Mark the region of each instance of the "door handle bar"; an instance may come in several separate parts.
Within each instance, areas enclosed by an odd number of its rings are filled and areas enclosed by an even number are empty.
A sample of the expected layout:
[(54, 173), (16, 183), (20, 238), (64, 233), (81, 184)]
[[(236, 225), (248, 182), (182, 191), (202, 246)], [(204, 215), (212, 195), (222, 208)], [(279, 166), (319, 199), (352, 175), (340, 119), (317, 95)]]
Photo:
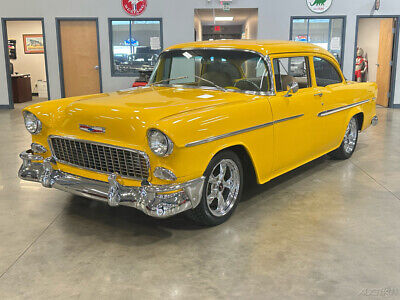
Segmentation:
[(323, 95), (323, 93), (321, 92), (319, 93), (314, 94), (314, 96), (317, 96), (322, 97)]

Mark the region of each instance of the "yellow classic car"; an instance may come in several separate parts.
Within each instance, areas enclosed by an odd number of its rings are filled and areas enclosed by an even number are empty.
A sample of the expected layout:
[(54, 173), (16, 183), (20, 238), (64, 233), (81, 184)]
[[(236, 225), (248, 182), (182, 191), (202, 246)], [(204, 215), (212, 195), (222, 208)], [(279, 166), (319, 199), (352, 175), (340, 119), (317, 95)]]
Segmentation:
[(356, 83), (345, 80), (336, 59), (327, 51), (313, 44), (283, 41), (241, 40), (224, 40), (179, 44), (163, 51), (147, 86), (115, 92), (62, 99), (29, 106), (23, 112), (26, 128), (32, 135), (32, 148), (20, 154), (23, 162), (18, 174), (21, 179), (39, 182), (45, 187), (59, 189), (90, 198), (108, 202), (112, 206), (125, 205), (134, 207), (153, 217), (167, 217), (183, 212), (199, 223), (211, 226), (224, 222), (232, 215), (241, 197), (245, 178), (251, 175), (261, 184), (327, 153), (337, 159), (348, 159), (355, 150), (359, 132), (378, 122), (375, 110), (377, 90), (376, 83)]

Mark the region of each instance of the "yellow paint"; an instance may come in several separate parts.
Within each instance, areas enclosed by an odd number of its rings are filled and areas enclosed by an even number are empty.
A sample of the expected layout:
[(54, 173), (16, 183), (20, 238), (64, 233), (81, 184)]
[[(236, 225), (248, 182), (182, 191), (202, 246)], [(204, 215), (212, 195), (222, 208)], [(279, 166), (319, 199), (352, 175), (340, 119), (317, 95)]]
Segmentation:
[[(316, 46), (302, 43), (275, 41), (246, 41), (221, 41), (181, 44), (170, 48), (185, 48), (204, 47), (245, 49), (259, 52), (271, 58), (294, 55), (309, 56), (313, 85), (306, 89), (302, 89), (291, 97), (284, 97), (283, 91), (271, 96), (252, 95), (214, 90), (166, 87), (148, 87), (125, 91), (63, 99), (36, 104), (25, 108), (37, 116), (43, 123), (42, 133), (33, 136), (33, 141), (42, 144), (49, 150), (47, 139), (49, 135), (57, 135), (66, 136), (140, 150), (148, 153), (151, 168), (149, 181), (154, 184), (165, 184), (170, 183), (153, 177), (152, 172), (157, 165), (173, 171), (178, 178), (176, 182), (181, 182), (200, 177), (204, 172), (212, 157), (219, 151), (231, 146), (242, 145), (249, 154), (255, 167), (258, 182), (263, 183), (273, 178), (332, 150), (339, 146), (350, 118), (360, 112), (364, 113), (363, 129), (368, 127), (375, 113), (375, 100), (365, 104), (324, 117), (317, 117), (318, 112), (376, 97), (376, 83), (353, 83), (345, 82), (323, 88), (317, 87), (313, 71), (312, 56), (316, 55), (328, 59), (339, 69), (337, 62), (328, 52)], [(151, 152), (147, 143), (146, 133), (149, 128), (157, 128), (167, 134), (174, 143), (174, 151), (169, 157), (158, 157)], [(184, 147), (189, 143), (301, 114), (305, 116), (193, 147)], [(66, 172), (93, 179), (107, 181), (107, 175), (57, 163), (57, 168)], [(87, 133), (79, 129), (79, 124), (105, 127), (107, 131), (103, 134)], [(121, 183), (125, 185), (140, 185), (138, 181), (123, 178)], [(324, 97), (313, 96), (323, 90)]]

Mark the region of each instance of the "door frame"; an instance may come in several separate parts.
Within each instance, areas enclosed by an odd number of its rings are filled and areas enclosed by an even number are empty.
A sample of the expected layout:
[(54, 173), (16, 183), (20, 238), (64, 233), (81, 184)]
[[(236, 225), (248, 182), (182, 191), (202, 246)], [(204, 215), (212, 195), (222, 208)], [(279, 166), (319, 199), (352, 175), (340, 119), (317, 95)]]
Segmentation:
[[(322, 15), (314, 15), (312, 16), (290, 16), (290, 21), (289, 40), (292, 41), (293, 27), (293, 20), (296, 19), (341, 19), (343, 20), (343, 24), (341, 40), (341, 58), (339, 62), (341, 69), (343, 69), (344, 58), (345, 54), (345, 44), (347, 16), (345, 15), (326, 15), (328, 16)], [(331, 22), (329, 25), (329, 32), (331, 32)]]
[(60, 21), (95, 21), (96, 23), (97, 39), (98, 59), (99, 73), (99, 77), (100, 93), (103, 93), (102, 75), (101, 54), (100, 43), (99, 26), (99, 22), (97, 17), (57, 17), (55, 18), (56, 24), (57, 46), (58, 56), (60, 81), (61, 95), (62, 98), (66, 98), (65, 97), (64, 72), (62, 54), (61, 40), (60, 29)]
[(7, 21), (40, 21), (42, 26), (42, 30), (44, 49), (44, 53), (45, 67), (47, 86), (48, 100), (51, 100), (50, 91), (49, 76), (48, 67), (46, 39), (45, 29), (44, 22), (44, 18), (30, 17), (23, 17), (19, 18), (17, 17), (15, 18), (1, 18), (2, 27), (3, 33), (4, 51), (5, 57), (6, 77), (8, 89), (9, 100), (9, 104), (7, 108), (11, 109), (15, 108), (14, 107), (11, 76), (9, 73), (10, 63), (10, 59), (8, 53), (8, 38), (7, 25)]
[(393, 108), (398, 105), (394, 105), (395, 85), (397, 66), (397, 62), (399, 42), (400, 20), (400, 15), (356, 15), (356, 22), (355, 35), (354, 46), (353, 69), (352, 79), (355, 80), (355, 62), (357, 55), (357, 43), (358, 39), (359, 23), (360, 19), (364, 18), (397, 18), (396, 29), (394, 35), (394, 45), (392, 55), (393, 59), (393, 63), (391, 73), (390, 85), (389, 87), (390, 95), (388, 103), (388, 108)]

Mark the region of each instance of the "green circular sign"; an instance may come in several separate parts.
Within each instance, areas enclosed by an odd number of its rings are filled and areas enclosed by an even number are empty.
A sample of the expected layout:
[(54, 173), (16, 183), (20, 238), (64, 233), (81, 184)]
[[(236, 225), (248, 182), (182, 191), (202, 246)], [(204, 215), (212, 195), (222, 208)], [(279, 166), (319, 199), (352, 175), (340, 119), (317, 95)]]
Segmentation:
[(325, 12), (329, 9), (332, 4), (332, 1), (334, 0), (306, 0), (307, 5), (310, 10), (315, 13), (323, 13)]

